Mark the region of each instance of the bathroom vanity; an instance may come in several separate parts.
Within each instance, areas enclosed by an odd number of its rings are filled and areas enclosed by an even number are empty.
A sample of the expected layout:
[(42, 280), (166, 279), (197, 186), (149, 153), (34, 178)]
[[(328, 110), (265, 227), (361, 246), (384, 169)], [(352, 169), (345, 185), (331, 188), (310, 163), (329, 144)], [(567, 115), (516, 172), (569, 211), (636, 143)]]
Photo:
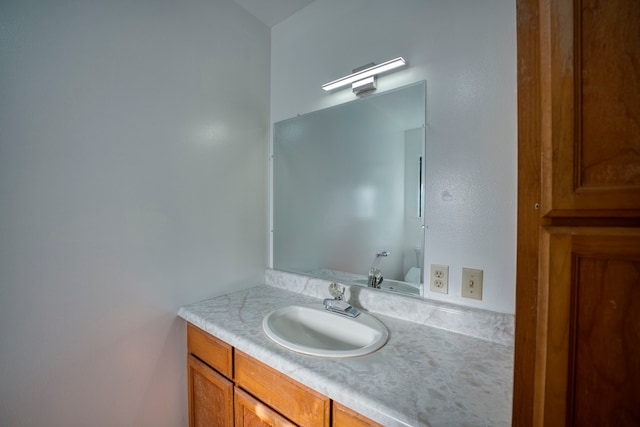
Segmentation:
[(196, 426), (254, 426), (258, 425), (326, 427), (331, 425), (354, 426), (364, 425), (381, 426), (376, 423), (296, 381), (189, 323), (187, 327), (188, 357), (189, 410), (190, 424)]
[[(265, 425), (338, 426), (379, 425), (392, 426), (509, 425), (511, 419), (513, 346), (477, 338), (376, 312), (368, 307), (366, 289), (359, 288), (345, 294), (351, 303), (371, 313), (390, 330), (389, 340), (384, 347), (367, 355), (348, 358), (321, 358), (293, 352), (271, 341), (263, 332), (262, 321), (272, 311), (293, 304), (321, 304), (324, 293), (329, 296), (324, 283), (315, 279), (307, 282), (297, 291), (275, 286), (263, 285), (181, 307), (178, 315), (187, 321), (188, 337), (189, 406), (191, 425), (214, 423), (208, 416), (218, 416), (217, 425)], [(386, 299), (387, 306), (393, 307), (409, 298), (374, 291), (378, 299)], [(438, 312), (448, 312), (454, 325), (456, 317), (467, 318), (469, 314), (449, 306), (436, 307)], [(479, 322), (486, 313), (474, 313)]]

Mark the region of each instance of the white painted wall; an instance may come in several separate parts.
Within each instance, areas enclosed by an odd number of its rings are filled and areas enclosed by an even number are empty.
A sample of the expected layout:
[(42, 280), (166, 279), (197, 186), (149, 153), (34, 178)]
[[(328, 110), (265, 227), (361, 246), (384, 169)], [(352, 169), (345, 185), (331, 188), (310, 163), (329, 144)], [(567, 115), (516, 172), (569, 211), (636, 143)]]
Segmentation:
[(136, 1), (9, 0), (0, 2), (0, 426), (187, 426), (184, 323), (174, 315), (179, 305), (262, 283), (267, 260), (266, 193), (269, 80), (269, 29), (230, 0)]
[[(516, 209), (516, 41), (515, 1), (511, 0), (464, 0), (448, 1), (426, 0), (317, 0), (271, 29), (271, 121), (274, 122), (353, 99), (351, 90), (328, 94), (321, 90), (320, 85), (349, 73), (351, 69), (372, 62), (381, 62), (402, 55), (410, 62), (408, 69), (379, 79), (378, 90), (383, 91), (425, 79), (427, 83), (426, 179), (427, 191), (425, 266), (436, 263), (450, 266), (449, 295), (427, 292), (429, 298), (514, 314), (515, 284)], [(484, 298), (481, 302), (460, 297), (462, 267), (484, 269)]]

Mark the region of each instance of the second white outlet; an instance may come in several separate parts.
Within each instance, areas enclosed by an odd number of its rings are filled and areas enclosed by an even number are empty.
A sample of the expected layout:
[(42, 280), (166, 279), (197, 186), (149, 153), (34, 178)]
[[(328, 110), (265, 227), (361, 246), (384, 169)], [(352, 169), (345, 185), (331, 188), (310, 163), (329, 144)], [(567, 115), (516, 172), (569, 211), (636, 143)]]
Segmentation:
[(431, 264), (430, 287), (430, 292), (437, 292), (447, 294), (448, 292), (448, 280), (449, 266), (441, 265)]

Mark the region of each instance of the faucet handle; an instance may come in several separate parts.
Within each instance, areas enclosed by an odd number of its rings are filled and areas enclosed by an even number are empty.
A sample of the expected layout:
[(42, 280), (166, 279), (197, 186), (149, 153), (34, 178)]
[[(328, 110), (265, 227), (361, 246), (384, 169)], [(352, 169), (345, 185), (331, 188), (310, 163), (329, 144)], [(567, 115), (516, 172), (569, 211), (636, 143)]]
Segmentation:
[(342, 300), (345, 290), (344, 286), (342, 286), (339, 284), (334, 282), (329, 285), (329, 291), (332, 296), (336, 299), (338, 300)]

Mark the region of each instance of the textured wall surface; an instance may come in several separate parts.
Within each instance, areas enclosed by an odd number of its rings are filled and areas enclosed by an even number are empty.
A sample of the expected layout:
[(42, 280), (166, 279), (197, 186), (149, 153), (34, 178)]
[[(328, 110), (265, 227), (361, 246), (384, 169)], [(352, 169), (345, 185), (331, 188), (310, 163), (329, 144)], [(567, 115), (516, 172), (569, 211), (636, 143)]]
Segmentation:
[(187, 426), (184, 323), (176, 318), (177, 308), (186, 303), (262, 283), (267, 259), (266, 225), (269, 29), (231, 1), (54, 1), (11, 0), (0, 2), (0, 379), (0, 426)]

